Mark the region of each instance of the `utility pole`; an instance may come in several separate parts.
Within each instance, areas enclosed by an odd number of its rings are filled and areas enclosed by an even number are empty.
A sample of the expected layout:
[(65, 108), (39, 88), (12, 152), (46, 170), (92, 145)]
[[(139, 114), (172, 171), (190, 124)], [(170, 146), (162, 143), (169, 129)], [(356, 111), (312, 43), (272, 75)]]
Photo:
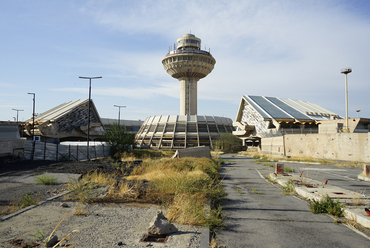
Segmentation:
[(342, 69), (341, 72), (343, 74), (345, 74), (345, 96), (346, 112), (346, 128), (347, 132), (350, 132), (349, 128), (348, 117), (348, 93), (347, 78), (347, 74), (352, 72), (352, 69), (350, 68), (344, 68), (346, 69)]
[(126, 108), (126, 106), (114, 105), (114, 107), (118, 107), (119, 108), (118, 121), (118, 126), (120, 126), (120, 108)]
[(13, 109), (11, 110), (17, 111), (17, 116), (16, 121), (18, 125), (18, 112), (21, 111), (25, 111), (23, 110), (17, 109)]
[(90, 125), (90, 108), (91, 92), (91, 79), (98, 79), (102, 78), (101, 76), (95, 77), (81, 77), (81, 76), (78, 78), (85, 79), (89, 79), (89, 92), (88, 109), (88, 116), (87, 133), (87, 159), (90, 160), (89, 155), (89, 141)]
[(32, 133), (33, 147), (32, 151), (31, 160), (35, 159), (34, 158), (35, 146), (35, 139), (34, 134), (35, 126), (34, 128), (35, 122), (35, 93), (27, 93), (33, 95), (33, 112), (32, 116), (33, 120), (32, 129)]

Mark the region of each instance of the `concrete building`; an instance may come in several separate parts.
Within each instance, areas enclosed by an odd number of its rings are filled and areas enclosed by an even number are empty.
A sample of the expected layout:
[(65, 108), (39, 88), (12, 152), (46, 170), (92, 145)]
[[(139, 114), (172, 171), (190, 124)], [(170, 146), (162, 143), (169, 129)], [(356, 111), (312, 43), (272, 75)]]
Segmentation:
[(286, 99), (275, 97), (256, 96), (246, 95), (242, 97), (234, 125), (237, 129), (232, 133), (244, 141), (251, 140), (251, 141), (260, 140), (261, 138), (281, 136), (285, 134), (294, 134), (319, 133), (319, 124), (324, 121), (338, 119), (343, 119), (340, 116), (326, 109), (315, 104), (298, 100)]
[(192, 34), (186, 34), (177, 40), (177, 49), (174, 44), (172, 52), (171, 47), (162, 62), (163, 66), (167, 73), (180, 81), (180, 115), (169, 115), (148, 117), (144, 122), (136, 137), (137, 144), (160, 149), (171, 149), (184, 148), (198, 146), (208, 146), (212, 147), (212, 142), (221, 132), (233, 132), (232, 119), (225, 117), (205, 116), (197, 115), (197, 82), (202, 78), (206, 77), (213, 69), (216, 61), (209, 52), (201, 50), (201, 40)]
[[(83, 100), (77, 100), (61, 104), (36, 116), (35, 117), (35, 125), (33, 130), (33, 119), (31, 118), (25, 121), (24, 127), (25, 133), (29, 136), (35, 135), (39, 139), (47, 138), (49, 142), (58, 143), (64, 141), (84, 141), (87, 137), (88, 103), (88, 98)], [(92, 99), (90, 102), (90, 129), (89, 136), (91, 140), (102, 140), (106, 130), (108, 130), (113, 123), (118, 123), (118, 119), (101, 118)], [(143, 122), (134, 120), (120, 120), (120, 125), (124, 125), (129, 133), (136, 134)]]
[(21, 139), (19, 129), (19, 124), (15, 122), (0, 122), (0, 157), (7, 156), (11, 156), (15, 155), (15, 156), (23, 154), (24, 142), (26, 141), (23, 139)]
[[(88, 107), (88, 99), (83, 100), (77, 100), (61, 104), (34, 117), (34, 128), (33, 125), (33, 119), (31, 118), (25, 121), (25, 133), (30, 136), (34, 135), (49, 138), (53, 138), (59, 141), (76, 140), (86, 139), (87, 135)], [(90, 101), (90, 138), (93, 140), (102, 136), (105, 132), (98, 112), (92, 100)]]
[[(121, 127), (122, 126), (126, 126), (125, 127), (128, 133), (136, 134), (139, 130), (143, 123), (143, 121), (139, 120), (127, 120), (121, 119), (119, 123)], [(105, 130), (109, 130), (114, 123), (118, 123), (118, 121), (117, 119), (105, 118), (101, 118), (101, 120)]]
[(174, 149), (199, 146), (208, 146), (212, 147), (212, 140), (218, 137), (220, 133), (233, 131), (232, 122), (231, 118), (208, 116), (186, 115), (169, 115), (167, 116), (155, 116), (147, 118), (136, 136), (136, 140), (138, 144), (160, 149)]

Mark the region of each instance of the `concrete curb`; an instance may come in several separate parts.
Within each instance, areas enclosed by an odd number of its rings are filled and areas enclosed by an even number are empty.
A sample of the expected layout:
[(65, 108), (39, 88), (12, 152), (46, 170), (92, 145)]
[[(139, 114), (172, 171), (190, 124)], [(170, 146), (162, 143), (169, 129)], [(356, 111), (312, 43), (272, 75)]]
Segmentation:
[(22, 213), (34, 208), (45, 203), (53, 200), (60, 197), (73, 191), (74, 190), (68, 190), (70, 191), (65, 191), (62, 193), (55, 196), (49, 198), (38, 203), (34, 205), (32, 205), (17, 211), (8, 215), (4, 216), (0, 218), (0, 222), (7, 220)]
[[(210, 242), (210, 229), (208, 227), (204, 226), (202, 226), (201, 237), (200, 236), (201, 241), (200, 244), (200, 248), (209, 248)], [(204, 210), (206, 213), (206, 215), (210, 215), (211, 205), (210, 199), (205, 205)]]
[(363, 175), (358, 175), (357, 178), (361, 180), (370, 182), (370, 178), (369, 177), (361, 176)]
[[(306, 199), (313, 200), (311, 199), (317, 200), (321, 200), (325, 194), (332, 198), (339, 197), (334, 194), (329, 192), (344, 192), (348, 196), (340, 199), (343, 200), (341, 201), (350, 199), (350, 195), (354, 196), (359, 193), (348, 190), (340, 188), (335, 186), (325, 185), (325, 189), (322, 184), (322, 183), (315, 180), (305, 178), (311, 182), (311, 184), (322, 185), (322, 187), (318, 186), (317, 188), (308, 188), (301, 186), (296, 186), (294, 187), (297, 194), (301, 196)], [(356, 222), (367, 228), (370, 228), (370, 216), (365, 215), (364, 206), (359, 206), (347, 207), (347, 206), (343, 208), (344, 212), (345, 218)], [(299, 176), (292, 176), (288, 177), (282, 176), (282, 178), (279, 178), (279, 173), (277, 177), (273, 174), (270, 174), (271, 177), (275, 179), (278, 184), (285, 186), (289, 179), (299, 179)]]

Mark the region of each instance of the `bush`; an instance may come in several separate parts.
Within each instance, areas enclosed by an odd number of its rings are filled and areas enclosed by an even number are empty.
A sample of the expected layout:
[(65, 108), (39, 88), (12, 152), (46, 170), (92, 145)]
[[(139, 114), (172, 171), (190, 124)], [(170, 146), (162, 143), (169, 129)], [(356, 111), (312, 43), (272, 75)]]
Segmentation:
[(311, 210), (311, 212), (315, 214), (320, 213), (327, 213), (332, 215), (338, 217), (344, 216), (343, 205), (342, 206), (339, 202), (339, 198), (335, 203), (328, 195), (326, 195), (319, 201), (317, 201), (313, 199), (309, 204), (309, 206)]
[(128, 152), (132, 149), (133, 149), (135, 143), (134, 136), (134, 135), (127, 132), (125, 127), (124, 126), (120, 126), (119, 127), (117, 123), (114, 123), (111, 128), (106, 132), (105, 136), (105, 140), (107, 144), (111, 146), (111, 156), (113, 156), (117, 153)]
[(226, 153), (235, 153), (241, 151), (242, 147), (242, 143), (241, 139), (230, 133), (222, 133), (219, 138), (215, 140), (214, 145), (215, 149), (218, 149)]

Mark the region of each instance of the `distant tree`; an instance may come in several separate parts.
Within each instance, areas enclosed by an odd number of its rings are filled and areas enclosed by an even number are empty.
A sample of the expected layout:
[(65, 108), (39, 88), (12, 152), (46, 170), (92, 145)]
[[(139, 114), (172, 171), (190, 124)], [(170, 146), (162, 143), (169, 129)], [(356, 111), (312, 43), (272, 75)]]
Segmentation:
[(240, 139), (231, 133), (221, 133), (219, 138), (214, 141), (214, 145), (215, 149), (218, 149), (226, 153), (233, 153), (241, 151), (242, 147), (242, 143), (241, 139)]
[(111, 146), (111, 156), (113, 156), (117, 153), (128, 152), (132, 149), (135, 143), (134, 136), (133, 134), (127, 132), (126, 128), (123, 126), (118, 126), (118, 124), (114, 122), (110, 129), (106, 132), (105, 136), (105, 140), (107, 144)]

